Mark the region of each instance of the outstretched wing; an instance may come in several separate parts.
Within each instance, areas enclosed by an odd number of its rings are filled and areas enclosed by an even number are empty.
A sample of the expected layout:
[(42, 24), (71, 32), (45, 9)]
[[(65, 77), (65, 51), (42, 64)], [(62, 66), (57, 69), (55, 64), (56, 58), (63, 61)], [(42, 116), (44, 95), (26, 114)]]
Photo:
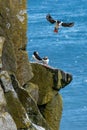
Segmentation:
[(72, 23), (62, 23), (61, 25), (64, 27), (70, 27), (74, 26), (74, 22), (70, 22)]
[(53, 24), (54, 23), (56, 22), (51, 16), (49, 13), (46, 17), (46, 18), (49, 22)]

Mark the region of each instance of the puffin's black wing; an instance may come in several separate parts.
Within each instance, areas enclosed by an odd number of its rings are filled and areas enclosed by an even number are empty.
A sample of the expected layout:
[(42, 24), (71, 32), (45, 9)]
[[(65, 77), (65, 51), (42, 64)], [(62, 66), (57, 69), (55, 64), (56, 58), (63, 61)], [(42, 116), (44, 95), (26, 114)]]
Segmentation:
[(37, 54), (39, 53), (35, 51), (33, 54), (33, 57), (40, 61), (43, 59)]
[(38, 55), (34, 56), (36, 57), (36, 59), (40, 61), (41, 60), (43, 59)]
[(51, 16), (49, 13), (46, 17), (46, 18), (49, 22), (53, 24), (54, 23), (56, 22)]
[(74, 26), (74, 22), (70, 22), (72, 23), (62, 23), (61, 25), (64, 27), (70, 27)]

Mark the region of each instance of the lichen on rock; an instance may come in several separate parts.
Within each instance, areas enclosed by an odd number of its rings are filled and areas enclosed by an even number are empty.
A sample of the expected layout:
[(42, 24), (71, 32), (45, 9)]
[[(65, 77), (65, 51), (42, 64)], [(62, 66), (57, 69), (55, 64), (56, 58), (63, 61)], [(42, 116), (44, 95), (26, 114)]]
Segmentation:
[(0, 68), (2, 68), (2, 54), (3, 46), (5, 39), (4, 37), (0, 37)]
[(6, 102), (3, 90), (0, 84), (0, 130), (17, 130), (16, 124), (15, 123), (13, 119), (6, 109)]

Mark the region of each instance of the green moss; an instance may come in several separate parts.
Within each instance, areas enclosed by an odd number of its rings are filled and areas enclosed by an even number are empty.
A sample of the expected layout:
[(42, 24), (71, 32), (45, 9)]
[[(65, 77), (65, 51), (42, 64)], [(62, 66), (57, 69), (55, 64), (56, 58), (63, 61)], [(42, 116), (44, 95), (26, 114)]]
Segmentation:
[(26, 113), (22, 105), (18, 99), (17, 95), (16, 94), (16, 93), (10, 91), (6, 93), (5, 94), (7, 105), (8, 111), (11, 115), (15, 122), (17, 126), (17, 128), (27, 128), (31, 125), (30, 124), (26, 117)]
[(24, 87), (28, 93), (28, 94), (32, 96), (36, 103), (37, 103), (39, 96), (38, 91), (39, 93), (39, 89), (37, 85), (30, 82), (28, 83), (24, 86)]
[(31, 81), (33, 83), (38, 85), (39, 89), (39, 97), (40, 97), (38, 101), (39, 106), (40, 105), (46, 103), (52, 99), (53, 93), (54, 91), (52, 87), (53, 87), (53, 79), (52, 81), (53, 77), (53, 76), (51, 72), (41, 65), (37, 64), (30, 64), (32, 65), (32, 69), (34, 74), (34, 76)]
[(26, 51), (21, 51), (23, 50), (17, 52), (17, 63), (18, 63), (16, 75), (19, 82), (21, 86), (22, 86), (28, 82), (33, 76), (32, 69), (30, 64), (28, 60), (28, 56)]
[[(46, 68), (41, 66), (42, 65), (36, 64), (32, 64), (33, 71), (34, 75), (35, 75), (31, 81), (32, 81), (39, 85), (40, 86), (44, 84), (44, 82), (45, 80), (46, 85), (50, 85), (49, 84), (49, 80), (51, 85), (52, 83), (53, 85), (53, 81), (50, 81), (51, 78), (52, 80), (52, 75), (50, 71), (48, 70), (47, 72)], [(44, 76), (44, 77), (43, 78), (43, 76)], [(42, 82), (39, 82), (40, 81)], [(45, 85), (44, 85), (44, 86), (45, 86)]]
[(13, 86), (15, 90), (16, 91), (19, 98), (19, 100), (20, 100), (28, 115), (30, 120), (35, 124), (42, 126), (45, 128), (50, 130), (49, 126), (48, 125), (45, 120), (41, 114), (35, 101), (29, 93), (24, 89), (20, 87), (16, 79), (12, 74), (11, 77), (11, 78)]
[(45, 104), (50, 101), (57, 92), (58, 91), (62, 88), (69, 84), (71, 82), (72, 78), (72, 76), (70, 74), (66, 73), (63, 71), (59, 69), (56, 69), (46, 66), (36, 63), (31, 63), (33, 70), (34, 76), (31, 81), (32, 82), (35, 84), (37, 84), (39, 88), (39, 97), (40, 97), (38, 101), (39, 106), (40, 105)]
[(62, 106), (63, 108), (62, 103), (62, 98), (60, 94), (58, 94), (56, 95), (55, 96), (52, 100), (52, 101), (49, 102), (46, 106), (44, 110), (43, 115), (45, 118), (47, 122), (53, 130), (59, 130), (61, 117), (62, 115)]
[(32, 122), (36, 124), (44, 127), (48, 129), (49, 127), (49, 130), (50, 130), (49, 126), (48, 125), (43, 117), (40, 112), (35, 101), (33, 99), (28, 93), (28, 92), (23, 89), (19, 88), (17, 88), (17, 90), (18, 96), (27, 113)]

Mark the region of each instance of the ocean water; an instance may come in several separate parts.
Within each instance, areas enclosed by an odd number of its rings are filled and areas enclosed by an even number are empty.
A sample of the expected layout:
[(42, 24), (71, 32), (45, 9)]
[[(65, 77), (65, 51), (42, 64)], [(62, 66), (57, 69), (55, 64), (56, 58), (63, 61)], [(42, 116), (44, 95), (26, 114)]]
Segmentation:
[[(41, 57), (48, 56), (50, 61), (49, 60), (49, 65), (53, 67), (61, 69), (66, 72), (70, 73), (73, 75), (73, 79), (71, 83), (59, 92), (62, 95), (63, 99), (63, 112), (60, 126), (60, 130), (87, 130), (87, 0), (34, 0), (30, 0), (32, 1), (27, 0), (27, 4), (28, 22), (28, 31), (27, 29), (28, 42), (27, 49), (30, 61), (32, 61), (32, 55), (34, 51), (38, 51)], [(64, 21), (65, 22), (75, 22), (74, 26), (70, 28), (67, 28), (61, 27), (58, 34), (53, 33), (54, 25), (50, 24), (46, 19), (46, 15), (49, 13), (51, 14), (53, 18)]]

